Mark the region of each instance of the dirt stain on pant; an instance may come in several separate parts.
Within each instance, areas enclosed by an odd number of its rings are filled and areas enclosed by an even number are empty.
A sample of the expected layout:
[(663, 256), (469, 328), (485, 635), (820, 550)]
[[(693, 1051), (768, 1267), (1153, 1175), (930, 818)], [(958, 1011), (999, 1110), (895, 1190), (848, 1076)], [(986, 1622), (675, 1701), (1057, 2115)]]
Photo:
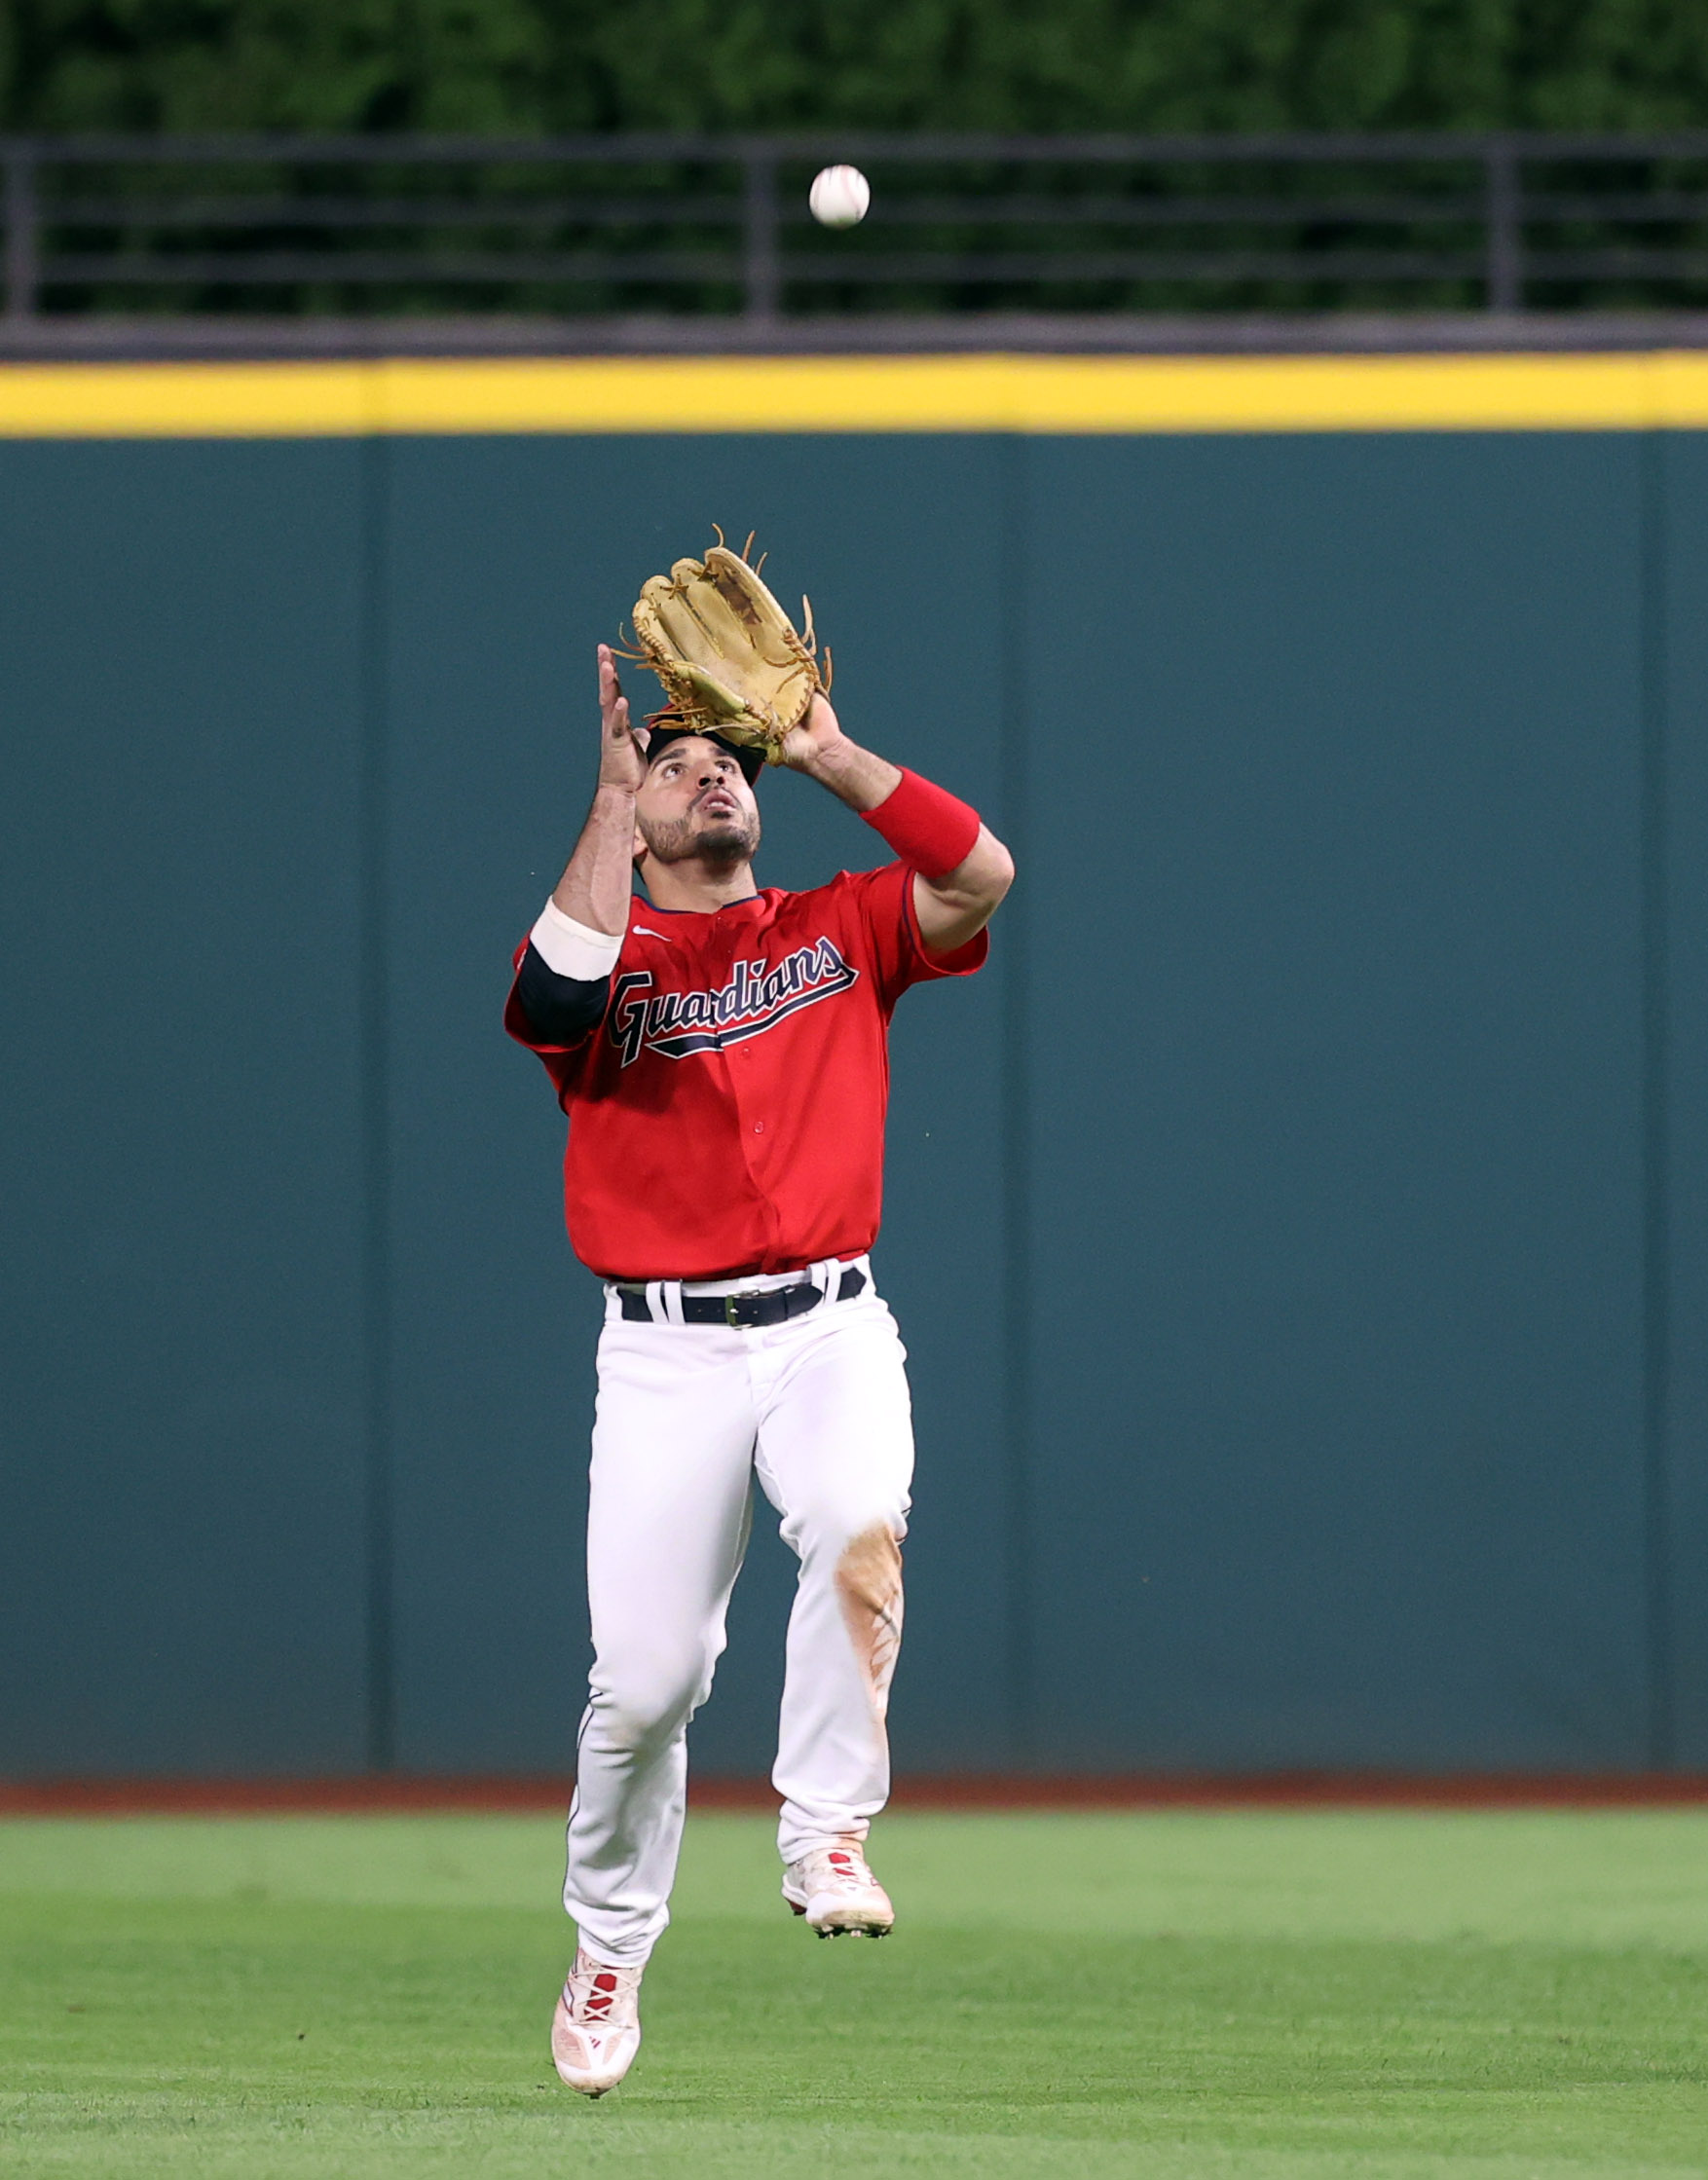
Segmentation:
[(842, 1612), (870, 1689), (874, 1717), (881, 1725), (886, 1716), (889, 1690), (899, 1651), (903, 1614), (902, 1559), (899, 1544), (887, 1526), (879, 1524), (854, 1537), (842, 1551), (835, 1577)]

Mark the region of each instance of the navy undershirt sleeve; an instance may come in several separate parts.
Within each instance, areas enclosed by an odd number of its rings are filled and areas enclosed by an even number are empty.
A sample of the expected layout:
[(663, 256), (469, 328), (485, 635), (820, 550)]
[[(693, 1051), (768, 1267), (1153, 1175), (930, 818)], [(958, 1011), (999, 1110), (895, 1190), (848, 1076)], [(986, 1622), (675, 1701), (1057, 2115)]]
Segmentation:
[(516, 995), (531, 1029), (542, 1045), (569, 1046), (578, 1042), (601, 1022), (610, 997), (611, 977), (583, 981), (554, 973), (530, 942), (516, 975)]

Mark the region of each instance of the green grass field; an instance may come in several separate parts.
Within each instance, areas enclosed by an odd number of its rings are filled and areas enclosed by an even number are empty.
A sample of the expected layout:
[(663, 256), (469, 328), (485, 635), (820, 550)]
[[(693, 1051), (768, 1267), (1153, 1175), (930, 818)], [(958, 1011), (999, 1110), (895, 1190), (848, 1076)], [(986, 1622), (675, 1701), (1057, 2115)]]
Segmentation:
[(555, 1824), (512, 1817), (0, 1822), (0, 2169), (35, 2175), (527, 2176), (561, 2174), (1104, 2176), (1509, 2180), (1708, 2174), (1708, 1813), (1187, 1815), (886, 1818), (873, 1850), (902, 1916), (889, 1941), (818, 1943), (779, 1906), (768, 1824), (712, 1815), (692, 1822), (673, 1925), (643, 1993), (647, 2044), (625, 2088), (594, 2106), (555, 2085), (545, 2025), (567, 1961)]

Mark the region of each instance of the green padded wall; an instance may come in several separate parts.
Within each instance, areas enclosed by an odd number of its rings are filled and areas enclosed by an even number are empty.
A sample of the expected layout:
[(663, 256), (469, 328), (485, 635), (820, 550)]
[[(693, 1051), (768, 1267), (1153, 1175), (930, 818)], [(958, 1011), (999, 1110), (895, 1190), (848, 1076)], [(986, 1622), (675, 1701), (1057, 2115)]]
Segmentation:
[(9, 1773), (336, 1769), (361, 1764), (366, 1747), (366, 1355), (363, 1250), (370, 1183), (363, 1129), (362, 908), (364, 572), (359, 450), (344, 445), (111, 445), (0, 448), (0, 714), (4, 757), (6, 1281), (0, 1513), (0, 1759)]
[[(896, 1752), (908, 1768), (1639, 1768), (1708, 1763), (1708, 441), (1691, 434), (506, 437), (0, 445), (0, 717), (5, 726), (7, 1298), (0, 1479), (0, 1772), (565, 1770), (586, 1665), (578, 1537), (597, 1294), (562, 1239), (558, 1116), (543, 1076), (498, 1030), (509, 952), (561, 866), (590, 786), (590, 648), (625, 613), (637, 579), (709, 533), (758, 527), (782, 584), (811, 587), (850, 729), (981, 802), (1022, 862), (983, 978), (908, 998), (896, 1020), (888, 1221), (877, 1263), (912, 1353), (921, 1450)], [(767, 1763), (790, 1567), (762, 1513), (717, 1692), (694, 1732), (702, 1767), (755, 1773)], [(874, 856), (871, 834), (804, 781), (767, 778), (762, 878), (796, 885)]]

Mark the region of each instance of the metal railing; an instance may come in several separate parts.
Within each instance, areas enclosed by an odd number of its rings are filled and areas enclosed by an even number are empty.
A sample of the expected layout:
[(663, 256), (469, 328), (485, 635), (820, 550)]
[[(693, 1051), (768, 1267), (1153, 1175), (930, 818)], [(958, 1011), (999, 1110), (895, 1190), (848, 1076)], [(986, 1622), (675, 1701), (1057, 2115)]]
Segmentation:
[[(610, 136), (518, 142), (411, 138), (2, 138), (5, 318), (16, 328), (78, 316), (350, 316), (506, 313), (540, 317), (711, 314), (764, 325), (788, 318), (913, 314), (1700, 309), (1708, 306), (1708, 131), (1651, 136), (827, 137)], [(819, 165), (857, 162), (874, 185), (870, 218), (846, 233), (815, 228), (806, 211), (806, 183)]]

